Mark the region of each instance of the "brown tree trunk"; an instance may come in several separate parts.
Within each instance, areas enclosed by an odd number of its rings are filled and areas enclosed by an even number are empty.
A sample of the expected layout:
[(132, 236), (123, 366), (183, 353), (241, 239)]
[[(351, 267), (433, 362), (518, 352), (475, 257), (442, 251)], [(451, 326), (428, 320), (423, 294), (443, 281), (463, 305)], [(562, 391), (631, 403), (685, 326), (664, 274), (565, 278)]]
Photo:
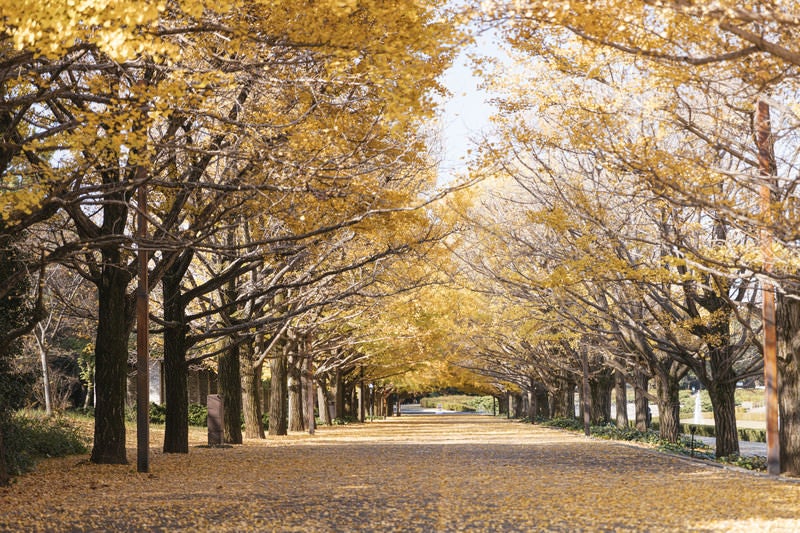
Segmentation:
[(335, 403), (334, 418), (342, 419), (345, 414), (345, 391), (344, 382), (341, 370), (337, 368), (335, 372)]
[(781, 472), (791, 476), (800, 476), (800, 301), (778, 293), (776, 297), (776, 321), (779, 371), (779, 407), (780, 423), (779, 427), (780, 465)]
[(5, 414), (0, 414), (0, 486), (7, 486), (10, 482), (10, 478), (6, 456), (6, 451), (4, 446), (3, 433), (6, 426)]
[(229, 444), (242, 444), (241, 422), (242, 414), (242, 399), (239, 346), (236, 338), (230, 338), (228, 348), (218, 356), (218, 384), (223, 403), (224, 418), (223, 422), (224, 428), (224, 441)]
[(306, 367), (303, 373), (303, 380), (305, 383), (305, 388), (306, 392), (305, 396), (306, 416), (306, 427), (309, 433), (313, 435), (316, 428), (315, 409), (314, 411), (315, 399), (313, 365), (313, 363), (309, 352), (307, 349), (305, 352), (306, 357), (305, 364)]
[(648, 428), (650, 424), (650, 411), (648, 403), (647, 392), (649, 380), (648, 375), (643, 371), (638, 369), (634, 371), (635, 417), (635, 426), (638, 431), (645, 432)]
[(591, 397), (591, 420), (593, 425), (605, 425), (611, 422), (611, 402), (612, 392), (614, 385), (614, 377), (612, 369), (604, 369), (594, 373), (596, 374), (589, 380)]
[(90, 461), (101, 464), (127, 464), (125, 416), (128, 357), (128, 342), (132, 323), (128, 306), (127, 287), (132, 276), (120, 266), (121, 256), (117, 249), (103, 251), (103, 266), (100, 281), (97, 285), (98, 293), (98, 321), (95, 345), (95, 390), (96, 396), (94, 438)]
[(565, 379), (560, 379), (552, 390), (550, 397), (550, 418), (564, 418), (575, 419), (575, 405), (574, 401), (575, 383)]
[(679, 379), (667, 373), (659, 373), (656, 377), (659, 414), (659, 433), (661, 438), (670, 442), (674, 443), (678, 441), (680, 433), (680, 413), (679, 390)]
[(253, 342), (249, 341), (242, 344), (240, 352), (242, 395), (245, 430), (244, 438), (261, 439), (265, 438), (262, 417), (261, 398), (262, 364), (256, 365)]
[(320, 415), (323, 424), (330, 426), (333, 422), (329, 406), (331, 402), (330, 393), (327, 386), (327, 382), (323, 375), (318, 377), (317, 384), (317, 392), (318, 408)]
[(300, 358), (295, 355), (289, 357), (288, 374), (288, 391), (289, 431), (304, 431), (305, 429), (303, 406), (302, 398), (303, 394), (303, 390), (301, 377)]
[(172, 265), (162, 278), (163, 310), (165, 325), (163, 336), (164, 350), (164, 373), (166, 410), (165, 415), (165, 432), (163, 448), (164, 453), (189, 453), (188, 438), (188, 367), (186, 361), (186, 333), (188, 329), (186, 322), (184, 303), (181, 297), (181, 282), (191, 255), (181, 258)]
[(287, 435), (288, 428), (287, 417), (288, 410), (287, 399), (287, 358), (285, 346), (282, 346), (279, 354), (270, 359), (270, 394), (269, 417), (269, 426), (268, 431), (269, 435)]
[(528, 396), (528, 412), (527, 416), (531, 424), (535, 423), (539, 410), (539, 397), (537, 394), (537, 383), (535, 379), (531, 377), (529, 380), (529, 388), (527, 392)]
[(735, 409), (735, 395), (736, 382), (727, 382), (721, 379), (712, 381), (708, 390), (714, 412), (716, 444), (716, 457), (723, 457), (739, 453), (739, 443)]
[(624, 373), (618, 369), (614, 371), (615, 386), (616, 422), (617, 428), (627, 428), (629, 424), (627, 409), (627, 385)]
[(545, 418), (549, 417), (550, 412), (549, 397), (546, 388), (541, 383), (537, 383), (534, 393), (536, 400), (537, 407), (536, 414), (537, 417)]

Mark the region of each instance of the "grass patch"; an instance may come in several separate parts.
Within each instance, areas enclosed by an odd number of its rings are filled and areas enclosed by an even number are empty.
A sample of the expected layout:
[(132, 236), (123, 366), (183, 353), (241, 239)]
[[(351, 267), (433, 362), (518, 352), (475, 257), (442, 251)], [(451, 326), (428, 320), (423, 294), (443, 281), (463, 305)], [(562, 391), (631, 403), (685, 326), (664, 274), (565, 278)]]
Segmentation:
[[(751, 470), (766, 471), (766, 458), (757, 456), (753, 457), (744, 457), (736, 454), (726, 457), (717, 458), (710, 447), (695, 440), (693, 448), (688, 425), (684, 425), (684, 434), (680, 436), (678, 442), (674, 443), (661, 439), (657, 431), (653, 429), (643, 432), (637, 430), (631, 426), (626, 428), (619, 428), (614, 425), (607, 425), (603, 426), (590, 426), (590, 435), (597, 438), (643, 443), (658, 450), (710, 460)], [(575, 419), (565, 419), (561, 418), (546, 421), (542, 423), (543, 426), (583, 432), (584, 428), (582, 421)], [(714, 426), (694, 426), (698, 429), (694, 432), (696, 436), (713, 436)], [(739, 430), (750, 434), (759, 432), (761, 430)]]
[(87, 453), (88, 442), (80, 425), (66, 416), (58, 416), (50, 418), (33, 411), (20, 411), (13, 416), (3, 433), (7, 464), (11, 475), (16, 476), (32, 470), (38, 460), (45, 458)]
[(420, 400), (420, 406), (427, 408), (439, 408), (450, 411), (467, 412), (492, 413), (494, 404), (494, 398), (490, 396), (450, 395), (448, 396), (427, 397)]

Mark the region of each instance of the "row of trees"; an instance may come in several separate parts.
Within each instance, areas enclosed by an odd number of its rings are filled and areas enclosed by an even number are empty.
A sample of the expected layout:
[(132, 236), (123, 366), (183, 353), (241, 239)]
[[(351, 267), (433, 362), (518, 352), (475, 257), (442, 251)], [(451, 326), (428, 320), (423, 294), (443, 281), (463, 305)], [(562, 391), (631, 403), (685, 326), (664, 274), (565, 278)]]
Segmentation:
[[(800, 474), (797, 320), (798, 285), (797, 210), (797, 66), (795, 6), (762, 3), (746, 8), (736, 2), (699, 3), (605, 2), (601, 10), (591, 3), (497, 2), (484, 14), (507, 45), (503, 72), (487, 58), (481, 64), (488, 88), (497, 95), (497, 139), (485, 143), (474, 171), (493, 177), (492, 185), (462, 216), (471, 223), (462, 257), (480, 283), (482, 307), (492, 314), (474, 317), (477, 324), (492, 325), (493, 337), (476, 334), (466, 366), (516, 382), (532, 395), (539, 387), (549, 390), (554, 414), (563, 412), (563, 395), (588, 376), (595, 420), (608, 420), (611, 388), (630, 382), (637, 392), (637, 425), (643, 425), (648, 380), (655, 380), (662, 436), (675, 441), (679, 431), (678, 383), (690, 371), (708, 391), (714, 408), (718, 456), (738, 452), (734, 396), (736, 383), (762, 375), (762, 288), (766, 279), (775, 287), (778, 307), (781, 469), (791, 474)], [(770, 192), (766, 210), (758, 191), (763, 185)]]
[[(455, 17), (443, 4), (403, 2), (386, 6), (334, 1), (314, 3), (232, 1), (213, 4), (191, 0), (175, 2), (100, 2), (55, 8), (48, 2), (24, 3), (3, 14), (6, 27), (0, 38), (0, 177), (0, 234), (6, 254), (17, 243), (26, 253), (0, 281), (0, 298), (13, 298), (27, 278), (71, 280), (70, 271), (86, 283), (70, 293), (65, 282), (48, 287), (53, 307), (96, 322), (89, 327), (95, 420), (93, 462), (126, 463), (124, 422), (130, 336), (135, 324), (137, 260), (147, 254), (154, 337), (163, 352), (167, 405), (166, 452), (187, 451), (187, 372), (190, 365), (214, 359), (230, 421), (225, 427), (228, 440), (242, 441), (238, 421), (244, 391), (248, 432), (258, 432), (250, 422), (260, 420), (255, 390), (268, 363), (275, 392), (299, 370), (351, 371), (365, 354), (358, 346), (373, 341), (351, 333), (355, 325), (379, 319), (378, 302), (418, 281), (392, 279), (392, 268), (407, 268), (443, 236), (442, 220), (427, 209), (439, 196), (421, 125), (434, 112), (433, 98), (442, 91), (435, 79), (448, 64), (457, 38)], [(274, 396), (275, 431), (282, 431), (283, 396)], [(135, 215), (143, 214), (151, 231), (143, 237), (136, 235)], [(62, 326), (36, 336), (45, 343), (65, 334)], [(33, 328), (41, 313), (8, 333), (17, 336)], [(76, 306), (76, 297), (96, 301), (96, 306)]]
[[(225, 400), (227, 441), (241, 441), (238, 413), (244, 412), (247, 436), (261, 437), (259, 387), (267, 365), (271, 382), (270, 433), (301, 427), (303, 406), (313, 404), (307, 377), (313, 373), (323, 400), (341, 416), (358, 388), (372, 382), (383, 396), (455, 383), (465, 389), (519, 389), (527, 394), (528, 415), (571, 416), (575, 386), (586, 383), (587, 417), (607, 422), (613, 389), (621, 406), (626, 382), (636, 390), (636, 426), (645, 426), (648, 399), (658, 401), (662, 437), (675, 441), (679, 432), (678, 383), (691, 372), (709, 392), (714, 407), (718, 456), (738, 452), (734, 397), (736, 383), (762, 374), (760, 307), (764, 279), (775, 285), (778, 301), (782, 470), (800, 474), (796, 205), (796, 79), (795, 24), (791, 5), (743, 8), (730, 1), (695, 7), (684, 2), (606, 2), (600, 12), (591, 3), (493, 2), (475, 10), (504, 40), (509, 62), (496, 68), (488, 58), (479, 65), (497, 99), (497, 137), (482, 143), (471, 174), (484, 185), (451, 196), (447, 210), (441, 209), (421, 124), (432, 116), (438, 77), (457, 50), (459, 16), (442, 4), (393, 3), (389, 6), (330, 0), (309, 5), (228, 1), (210, 6), (190, 0), (133, 6), (123, 3), (85, 4), (79, 18), (41, 2), (11, 12), (2, 41), (0, 131), (0, 236), (5, 254), (17, 254), (0, 282), (0, 298), (29, 295), (7, 329), (9, 340), (34, 329), (45, 353), (47, 294), (73, 316), (97, 320), (91, 327), (71, 329), (95, 336), (84, 365), (96, 385), (94, 462), (125, 462), (125, 389), (138, 257), (148, 252), (154, 338), (163, 352), (167, 400), (166, 452), (187, 450), (187, 370), (193, 364), (213, 362)], [(134, 215), (143, 213), (153, 231), (144, 238), (135, 236)], [(763, 210), (758, 190), (765, 182), (771, 194)], [(617, 409), (617, 423), (628, 424), (624, 409)], [(25, 287), (30, 278), (54, 282)]]

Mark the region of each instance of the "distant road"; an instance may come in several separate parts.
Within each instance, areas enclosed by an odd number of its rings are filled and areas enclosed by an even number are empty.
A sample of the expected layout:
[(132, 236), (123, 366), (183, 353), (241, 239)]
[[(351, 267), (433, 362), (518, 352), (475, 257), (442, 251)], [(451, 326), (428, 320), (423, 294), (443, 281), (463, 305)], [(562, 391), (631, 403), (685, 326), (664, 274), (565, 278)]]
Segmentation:
[(451, 415), (474, 415), (478, 414), (485, 415), (490, 413), (481, 413), (465, 411), (455, 411), (442, 409), (422, 407), (420, 404), (403, 404), (401, 407), (401, 416), (406, 415), (440, 415), (444, 414)]

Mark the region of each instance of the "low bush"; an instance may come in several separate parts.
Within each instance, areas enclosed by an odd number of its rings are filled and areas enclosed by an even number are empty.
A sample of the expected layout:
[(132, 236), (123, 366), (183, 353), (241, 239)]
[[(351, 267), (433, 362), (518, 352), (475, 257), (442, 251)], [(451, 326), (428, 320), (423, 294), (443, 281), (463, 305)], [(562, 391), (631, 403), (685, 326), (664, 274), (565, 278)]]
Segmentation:
[(717, 461), (724, 464), (728, 464), (750, 470), (758, 470), (763, 471), (767, 470), (767, 462), (766, 457), (754, 456), (743, 457), (737, 454), (733, 454), (729, 456), (718, 458)]
[(157, 424), (164, 424), (166, 415), (166, 405), (158, 404), (151, 402), (149, 412), (150, 423)]
[(20, 412), (14, 415), (4, 429), (3, 435), (7, 464), (10, 475), (15, 476), (31, 470), (37, 461), (44, 458), (86, 453), (88, 443), (81, 433), (80, 428), (65, 417), (47, 418), (36, 413)]
[(474, 412), (491, 413), (494, 405), (494, 400), (492, 396), (449, 395), (451, 396), (425, 397), (420, 400), (420, 406), (427, 408), (441, 408), (445, 410), (464, 412)]
[(332, 421), (332, 425), (345, 425), (353, 423), (358, 422), (358, 418), (349, 415), (345, 415), (347, 416), (334, 418)]
[[(753, 442), (766, 442), (766, 430), (747, 428), (738, 428), (739, 440)], [(682, 424), (682, 428), (681, 430), (683, 434), (691, 434), (691, 428), (694, 427), (696, 436), (711, 437), (715, 437), (715, 427), (711, 425)]]
[(188, 411), (189, 424), (195, 426), (207, 427), (208, 410), (206, 406), (201, 405), (192, 403), (193, 404), (189, 404)]
[[(762, 457), (744, 457), (737, 455), (726, 457), (716, 458), (712, 449), (703, 443), (696, 440), (692, 441), (690, 434), (690, 427), (695, 427), (695, 436), (714, 436), (714, 427), (684, 424), (683, 428), (684, 434), (680, 436), (678, 442), (674, 443), (661, 439), (656, 428), (649, 429), (645, 432), (641, 432), (632, 427), (624, 428), (619, 428), (613, 425), (597, 426), (590, 426), (590, 432), (591, 436), (604, 439), (640, 442), (647, 444), (661, 451), (676, 453), (733, 465), (752, 470), (766, 470), (766, 460)], [(541, 425), (576, 431), (583, 431), (583, 422), (577, 419), (565, 419), (561, 418), (546, 421)], [(740, 437), (745, 432), (752, 436), (757, 436), (761, 430), (740, 430)]]

